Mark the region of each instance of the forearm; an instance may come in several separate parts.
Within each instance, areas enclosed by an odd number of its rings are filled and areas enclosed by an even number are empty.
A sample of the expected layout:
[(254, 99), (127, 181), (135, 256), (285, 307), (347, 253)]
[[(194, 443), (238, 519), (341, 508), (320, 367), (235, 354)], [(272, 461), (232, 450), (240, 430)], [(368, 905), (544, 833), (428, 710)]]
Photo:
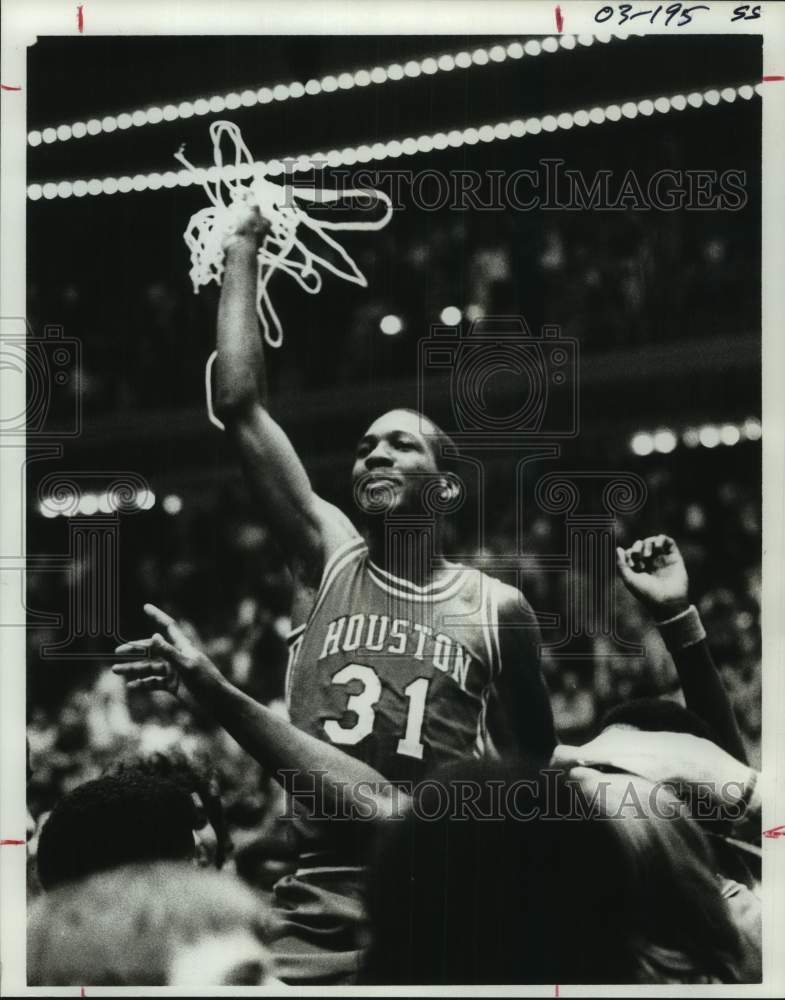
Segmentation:
[(257, 278), (257, 239), (250, 236), (234, 236), (226, 247), (225, 266), (217, 318), (216, 411), (225, 418), (244, 405), (253, 402), (266, 403), (266, 375), (264, 355), (256, 312)]
[[(288, 721), (237, 689), (216, 670), (195, 672), (185, 680), (192, 696), (203, 706), (209, 709), (212, 715), (246, 752), (272, 773), (278, 782), (297, 800), (299, 792), (308, 804), (331, 814), (336, 811), (345, 812), (353, 806), (369, 817), (384, 818), (391, 813), (396, 797), (391, 785), (379, 772), (326, 743), (298, 729)], [(304, 783), (290, 780), (300, 774), (312, 779)]]
[(732, 704), (711, 655), (697, 611), (692, 608), (658, 626), (675, 664), (684, 696), (686, 707), (701, 717), (710, 727), (720, 746), (735, 758), (746, 763), (747, 756)]

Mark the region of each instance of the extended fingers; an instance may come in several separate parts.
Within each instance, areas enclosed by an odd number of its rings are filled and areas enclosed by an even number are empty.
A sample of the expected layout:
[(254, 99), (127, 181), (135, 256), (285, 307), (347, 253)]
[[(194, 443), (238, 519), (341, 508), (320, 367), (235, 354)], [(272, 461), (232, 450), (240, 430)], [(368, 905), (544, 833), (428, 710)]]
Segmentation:
[(167, 665), (165, 661), (157, 659), (146, 659), (148, 660), (134, 661), (126, 663), (114, 664), (111, 669), (116, 674), (123, 677), (128, 681), (155, 676), (159, 677), (166, 672)]

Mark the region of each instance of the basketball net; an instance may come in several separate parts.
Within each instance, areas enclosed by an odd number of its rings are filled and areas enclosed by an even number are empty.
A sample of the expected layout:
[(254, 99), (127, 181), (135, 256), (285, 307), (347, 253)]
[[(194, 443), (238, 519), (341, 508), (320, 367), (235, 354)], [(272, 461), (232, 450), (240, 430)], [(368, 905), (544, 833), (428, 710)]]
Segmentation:
[[(263, 175), (264, 166), (255, 163), (237, 125), (227, 121), (216, 121), (209, 126), (214, 153), (214, 166), (208, 169), (194, 167), (185, 157), (182, 148), (175, 156), (203, 187), (211, 204), (192, 216), (184, 233), (191, 260), (190, 275), (195, 292), (212, 281), (221, 285), (224, 267), (224, 240), (235, 231), (235, 207), (242, 202), (255, 203), (271, 225), (257, 252), (257, 312), (266, 344), (278, 348), (283, 342), (283, 327), (270, 298), (269, 283), (274, 273), (280, 270), (292, 277), (308, 294), (317, 294), (322, 288), (322, 269), (361, 287), (367, 287), (367, 280), (351, 256), (330, 233), (341, 231), (381, 230), (392, 217), (392, 204), (388, 196), (381, 191), (350, 189), (336, 191), (276, 184)], [(371, 198), (384, 207), (383, 215), (378, 219), (333, 220), (312, 218), (305, 209), (304, 204), (337, 206), (353, 198), (366, 202)], [(212, 423), (223, 429), (224, 425), (215, 415), (212, 404), (211, 373), (217, 355), (214, 351), (207, 362), (205, 375), (208, 415)], [(316, 237), (320, 253), (306, 245), (297, 234), (302, 225)], [(225, 136), (233, 145), (233, 162), (225, 162), (222, 147)]]

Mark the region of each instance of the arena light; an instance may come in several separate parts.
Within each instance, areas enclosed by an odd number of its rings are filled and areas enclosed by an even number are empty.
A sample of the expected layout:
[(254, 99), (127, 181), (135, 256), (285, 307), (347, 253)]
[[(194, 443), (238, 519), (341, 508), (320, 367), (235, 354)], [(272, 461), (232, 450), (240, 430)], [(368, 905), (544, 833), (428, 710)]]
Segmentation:
[(393, 336), (399, 334), (403, 328), (403, 322), (400, 316), (389, 314), (382, 317), (379, 324), (380, 331), (387, 336)]
[(741, 430), (743, 435), (747, 440), (754, 441), (760, 440), (762, 435), (762, 430), (760, 421), (755, 418), (748, 418), (742, 426)]
[(173, 493), (164, 497), (162, 503), (162, 507), (165, 512), (170, 515), (177, 515), (182, 511), (183, 505), (182, 499)]
[(671, 452), (677, 447), (678, 440), (675, 434), (670, 429), (658, 430), (654, 435), (653, 440), (653, 450), (662, 454), (667, 454)]
[(440, 312), (440, 321), (447, 326), (454, 326), (460, 323), (462, 316), (461, 310), (454, 306), (447, 306)]
[(61, 516), (68, 518), (76, 516), (93, 516), (97, 514), (111, 514), (123, 510), (127, 511), (135, 506), (139, 510), (150, 510), (156, 503), (155, 494), (150, 490), (139, 490), (134, 499), (134, 504), (130, 505), (124, 496), (120, 501), (117, 496), (110, 492), (97, 493), (93, 492), (62, 494), (43, 498), (38, 505), (38, 512), (49, 519)]
[(651, 434), (644, 432), (639, 432), (631, 438), (630, 446), (633, 453), (639, 456), (646, 456), (652, 453), (654, 449), (654, 439)]
[[(635, 118), (638, 114), (649, 115), (654, 109), (663, 113), (686, 110), (698, 105), (694, 99), (691, 104), (685, 95), (674, 95), (617, 104), (576, 111), (508, 121), (482, 123), (478, 126), (430, 135), (412, 136), (364, 145), (308, 154), (301, 154), (282, 160), (257, 161), (253, 168), (263, 175), (275, 177), (287, 172), (310, 171), (314, 162), (326, 163), (328, 167), (350, 166), (358, 162), (370, 162), (431, 152), (435, 149), (458, 148), (496, 141), (570, 129), (574, 124), (584, 127)], [(119, 178), (94, 178), (83, 182), (69, 182), (86, 184), (88, 195), (114, 194), (119, 192)], [(163, 186), (173, 186), (171, 171), (164, 175), (170, 182), (164, 185), (160, 173), (135, 176), (131, 187), (134, 192), (144, 189), (156, 190)], [(27, 190), (30, 200), (50, 200), (61, 197), (56, 184), (31, 184)], [(176, 174), (176, 186), (188, 186), (195, 182), (191, 171), (181, 171)], [(750, 97), (757, 93), (752, 86), (744, 85), (732, 90), (740, 98), (746, 86)], [(221, 176), (231, 178), (235, 166), (226, 166)], [(702, 106), (712, 106), (700, 94)], [(219, 180), (218, 173), (210, 174), (210, 180)], [(146, 178), (143, 186), (140, 178)]]
[[(524, 44), (518, 41), (493, 44), (490, 49), (479, 48), (471, 52), (446, 53), (407, 61), (405, 65), (394, 63), (387, 66), (362, 67), (356, 70), (329, 74), (320, 80), (312, 79), (277, 83), (270, 87), (203, 96), (177, 104), (167, 104), (106, 117), (77, 134), (72, 124), (66, 123), (42, 131), (34, 130), (28, 133), (28, 142), (31, 146), (104, 133), (126, 128), (152, 125), (232, 110), (316, 96), (320, 94), (397, 82), (425, 75), (431, 76), (456, 70), (502, 64), (508, 60), (517, 60), (526, 55), (535, 56), (576, 47), (576, 36), (566, 35), (558, 38), (550, 37), (539, 41), (531, 39)], [(592, 36), (581, 36), (583, 45), (590, 45), (596, 39)]]
[(713, 448), (720, 444), (720, 433), (718, 428), (713, 425), (705, 425), (699, 429), (699, 441), (702, 446), (708, 448)]

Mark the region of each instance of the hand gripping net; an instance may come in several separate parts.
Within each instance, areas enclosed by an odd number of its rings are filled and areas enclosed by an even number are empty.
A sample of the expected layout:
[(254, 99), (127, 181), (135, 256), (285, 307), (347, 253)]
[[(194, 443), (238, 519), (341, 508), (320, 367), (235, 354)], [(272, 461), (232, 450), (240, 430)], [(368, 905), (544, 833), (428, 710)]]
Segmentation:
[[(181, 149), (175, 156), (203, 186), (211, 204), (193, 215), (183, 236), (191, 256), (190, 275), (195, 291), (212, 281), (221, 284), (224, 267), (223, 241), (235, 230), (233, 207), (244, 201), (255, 202), (271, 227), (258, 250), (257, 311), (265, 341), (272, 347), (280, 346), (283, 339), (283, 328), (271, 300), (268, 285), (274, 273), (280, 270), (294, 278), (304, 291), (317, 295), (323, 284), (318, 266), (348, 281), (367, 288), (367, 280), (349, 254), (330, 233), (340, 231), (380, 230), (392, 217), (392, 203), (384, 192), (353, 189), (334, 191), (275, 184), (261, 174), (236, 124), (218, 120), (209, 127), (214, 150), (214, 166), (208, 170), (195, 168), (185, 157)], [(383, 216), (372, 220), (328, 220), (311, 218), (303, 204), (336, 205), (352, 197), (367, 202), (370, 197), (385, 207)], [(211, 372), (216, 356), (214, 351), (207, 363), (206, 380), (208, 415), (214, 424), (223, 427), (214, 414), (211, 401)], [(298, 236), (299, 226), (307, 227), (326, 257), (305, 244)], [(225, 135), (234, 144), (234, 163), (225, 163), (221, 145)]]

